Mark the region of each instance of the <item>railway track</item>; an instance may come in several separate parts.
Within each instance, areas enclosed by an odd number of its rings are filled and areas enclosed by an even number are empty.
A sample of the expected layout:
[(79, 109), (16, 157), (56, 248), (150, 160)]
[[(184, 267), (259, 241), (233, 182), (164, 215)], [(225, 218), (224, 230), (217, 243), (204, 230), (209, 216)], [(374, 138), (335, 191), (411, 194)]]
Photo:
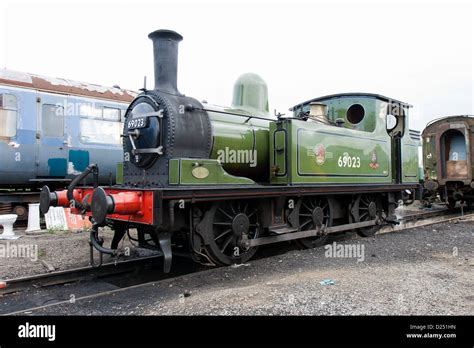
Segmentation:
[[(92, 290), (75, 298), (74, 302), (91, 299), (101, 296), (106, 296), (129, 289), (148, 285), (152, 283), (176, 280), (189, 274), (212, 272), (213, 268), (205, 267), (190, 261), (174, 264), (171, 273), (167, 274), (160, 272), (162, 265), (161, 256), (151, 256), (137, 259), (104, 264), (101, 268), (86, 267), (7, 280), (1, 283), (0, 298), (8, 300), (10, 294), (26, 292), (33, 289), (43, 289), (47, 290), (56, 288), (60, 285), (76, 283), (90, 284), (94, 282), (103, 281), (110, 282), (116, 286), (112, 289), (102, 290)], [(460, 209), (454, 212), (444, 209), (412, 214), (407, 214), (399, 219), (399, 224), (383, 226), (378, 234), (398, 232), (424, 226), (453, 221), (474, 221), (474, 213), (465, 213)], [(14, 306), (12, 310), (0, 308), (0, 315), (7, 315), (30, 314), (41, 309), (71, 302), (69, 298), (38, 305), (30, 305), (26, 303), (22, 306)], [(269, 257), (279, 254), (272, 250), (265, 257)], [(139, 273), (144, 269), (149, 269), (148, 273)], [(156, 267), (149, 268), (153, 263)]]
[(65, 284), (82, 280), (88, 278), (100, 279), (101, 277), (128, 273), (148, 263), (155, 261), (159, 261), (160, 256), (152, 256), (117, 262), (113, 262), (107, 263), (98, 268), (91, 267), (91, 266), (72, 269), (30, 276), (16, 278), (0, 282), (0, 295), (10, 294), (22, 291), (28, 288), (39, 288)]
[(461, 220), (470, 221), (474, 219), (474, 213), (470, 212), (465, 212), (462, 207), (455, 210), (441, 209), (437, 210), (427, 211), (421, 213), (409, 214), (399, 217), (399, 224), (383, 226), (378, 232), (377, 234), (381, 234), (407, 230), (413, 228), (419, 227), (457, 220)]

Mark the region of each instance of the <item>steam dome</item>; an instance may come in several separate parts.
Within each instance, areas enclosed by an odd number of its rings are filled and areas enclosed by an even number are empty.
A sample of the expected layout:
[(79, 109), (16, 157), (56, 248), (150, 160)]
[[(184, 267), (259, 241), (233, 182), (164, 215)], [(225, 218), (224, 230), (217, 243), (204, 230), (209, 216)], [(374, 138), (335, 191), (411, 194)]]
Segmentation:
[(234, 108), (241, 109), (256, 114), (265, 116), (269, 115), (268, 92), (267, 84), (265, 82), (259, 75), (252, 73), (245, 73), (238, 78), (234, 84), (232, 106)]

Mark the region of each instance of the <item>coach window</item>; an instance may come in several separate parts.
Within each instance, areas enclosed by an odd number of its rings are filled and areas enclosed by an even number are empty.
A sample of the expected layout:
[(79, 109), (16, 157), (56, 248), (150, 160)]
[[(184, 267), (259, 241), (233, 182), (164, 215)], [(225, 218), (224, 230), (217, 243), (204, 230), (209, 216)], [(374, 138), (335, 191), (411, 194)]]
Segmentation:
[(93, 103), (81, 103), (79, 106), (79, 114), (86, 117), (93, 118), (102, 118), (102, 110), (100, 107), (96, 107)]
[(116, 121), (120, 121), (120, 109), (112, 108), (108, 107), (104, 107), (103, 110), (103, 119), (105, 120)]
[(119, 122), (114, 122), (102, 120), (83, 118), (81, 118), (80, 123), (80, 139), (82, 143), (87, 144), (91, 143), (94, 144), (102, 144), (121, 145), (121, 138), (122, 124)]
[(13, 137), (16, 135), (17, 121), (17, 100), (16, 96), (9, 94), (0, 94), (0, 137)]
[(61, 106), (49, 104), (43, 104), (42, 109), (42, 128), (43, 136), (48, 137), (60, 137), (64, 136), (64, 108)]
[(120, 109), (108, 107), (96, 107), (92, 105), (84, 106), (84, 107), (80, 114), (89, 118), (81, 118), (80, 123), (80, 141), (85, 144), (121, 145), (122, 141), (121, 137), (122, 125), (120, 121), (121, 114)]

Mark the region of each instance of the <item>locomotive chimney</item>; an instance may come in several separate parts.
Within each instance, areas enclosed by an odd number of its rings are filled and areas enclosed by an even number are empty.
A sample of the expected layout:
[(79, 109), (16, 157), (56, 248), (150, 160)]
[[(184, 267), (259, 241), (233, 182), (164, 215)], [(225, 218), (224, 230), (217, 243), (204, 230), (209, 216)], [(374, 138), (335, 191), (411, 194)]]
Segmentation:
[(181, 95), (177, 88), (177, 78), (178, 44), (184, 38), (179, 34), (170, 30), (158, 30), (149, 34), (148, 37), (153, 41), (154, 57), (155, 89), (167, 93), (177, 95)]

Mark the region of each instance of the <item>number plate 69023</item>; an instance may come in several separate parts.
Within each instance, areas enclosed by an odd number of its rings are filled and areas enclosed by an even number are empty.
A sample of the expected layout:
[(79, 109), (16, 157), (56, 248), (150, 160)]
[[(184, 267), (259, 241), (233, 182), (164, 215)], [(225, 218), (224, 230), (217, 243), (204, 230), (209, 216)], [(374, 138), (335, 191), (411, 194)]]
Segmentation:
[(128, 130), (129, 129), (145, 128), (147, 125), (147, 118), (145, 117), (139, 117), (141, 118), (136, 118), (130, 119), (127, 123)]

